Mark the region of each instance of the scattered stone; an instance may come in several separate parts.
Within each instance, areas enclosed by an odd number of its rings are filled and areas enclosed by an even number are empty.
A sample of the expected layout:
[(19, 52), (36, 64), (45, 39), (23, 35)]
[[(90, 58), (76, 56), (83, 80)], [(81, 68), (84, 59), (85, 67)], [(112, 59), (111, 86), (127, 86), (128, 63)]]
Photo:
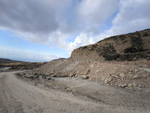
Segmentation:
[(51, 80), (51, 76), (47, 76), (46, 78), (47, 80)]
[(131, 84), (134, 86), (132, 87), (136, 87), (139, 86), (135, 83)]
[(125, 78), (125, 74), (124, 73), (120, 73), (119, 75), (121, 79), (124, 79)]
[(72, 91), (70, 90), (72, 89), (67, 87), (66, 90), (68, 91)]
[(85, 75), (81, 76), (83, 79), (89, 79), (89, 76)]
[(128, 83), (128, 88), (132, 88), (133, 85), (130, 83), (129, 85)]
[(123, 88), (127, 87), (129, 85), (125, 84), (121, 84), (120, 87)]
[(110, 76), (111, 77), (106, 78), (104, 82), (106, 84), (107, 84), (113, 80), (114, 79)]
[(91, 81), (94, 79), (90, 78), (88, 79)]
[(140, 77), (138, 75), (134, 75), (133, 78), (134, 79), (136, 79)]
[(119, 76), (114, 74), (111, 74), (113, 75), (109, 75), (114, 78), (119, 78)]

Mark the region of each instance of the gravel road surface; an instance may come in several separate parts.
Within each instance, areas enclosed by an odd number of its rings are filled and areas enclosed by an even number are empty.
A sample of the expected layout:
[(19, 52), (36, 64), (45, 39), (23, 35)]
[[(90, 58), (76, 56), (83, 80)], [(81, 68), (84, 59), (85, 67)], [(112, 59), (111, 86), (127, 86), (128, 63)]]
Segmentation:
[(101, 85), (83, 80), (78, 80), (74, 79), (70, 80), (66, 79), (65, 78), (56, 80), (57, 84), (62, 85), (66, 84), (70, 84), (70, 85), (66, 87), (70, 87), (72, 91), (65, 91), (57, 89), (49, 88), (44, 88), (35, 86), (17, 78), (14, 74), (18, 71), (13, 71), (15, 72), (1, 72), (0, 75), (0, 113), (150, 113), (150, 95), (149, 93), (145, 93), (130, 91), (128, 91), (107, 86)]

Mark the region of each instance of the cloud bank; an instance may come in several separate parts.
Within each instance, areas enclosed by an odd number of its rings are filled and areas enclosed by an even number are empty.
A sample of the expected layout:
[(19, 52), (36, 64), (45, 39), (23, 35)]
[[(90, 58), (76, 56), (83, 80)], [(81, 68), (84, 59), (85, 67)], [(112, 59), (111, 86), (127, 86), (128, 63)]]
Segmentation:
[(46, 52), (42, 52), (30, 50), (27, 49), (22, 51), (22, 50), (14, 48), (2, 47), (4, 48), (0, 48), (0, 54), (2, 58), (6, 58), (15, 60), (26, 61), (38, 62), (49, 61), (53, 59), (60, 58), (60, 56), (55, 55), (51, 55), (51, 54)]
[(10, 30), (14, 32), (19, 36), (26, 40), (33, 41), (31, 42), (45, 44), (53, 47), (57, 46), (67, 50), (71, 53), (72, 50), (80, 46), (84, 46), (85, 45), (94, 43), (107, 37), (108, 36), (114, 35), (131, 32), (148, 28), (150, 27), (150, 0), (91, 0), (34, 0), (13, 0), (13, 2), (10, 0), (0, 0), (0, 29), (5, 29)]

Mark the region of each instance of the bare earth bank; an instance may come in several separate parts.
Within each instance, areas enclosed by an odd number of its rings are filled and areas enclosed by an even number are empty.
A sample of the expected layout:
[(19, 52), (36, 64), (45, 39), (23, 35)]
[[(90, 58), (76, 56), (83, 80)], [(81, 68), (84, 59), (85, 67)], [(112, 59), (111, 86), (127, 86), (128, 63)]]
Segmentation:
[(49, 88), (43, 87), (42, 84), (36, 84), (38, 86), (33, 86), (35, 85), (29, 82), (31, 81), (22, 80), (18, 79), (14, 74), (18, 71), (14, 72), (6, 72), (0, 73), (0, 113), (149, 113), (150, 111), (150, 96), (149, 92), (138, 92), (126, 90), (124, 89), (107, 86), (102, 85), (92, 82), (86, 81), (88, 80), (83, 80), (76, 78), (56, 78), (47, 83), (44, 81), (41, 81), (41, 83), (44, 82), (45, 85), (49, 86)]

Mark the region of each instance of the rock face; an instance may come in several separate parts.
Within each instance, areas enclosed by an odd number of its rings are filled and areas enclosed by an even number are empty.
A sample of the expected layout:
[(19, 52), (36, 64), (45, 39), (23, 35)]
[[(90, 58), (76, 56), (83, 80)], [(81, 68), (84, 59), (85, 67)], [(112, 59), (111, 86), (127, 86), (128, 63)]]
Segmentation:
[(142, 58), (146, 59), (145, 58), (149, 59), (150, 57), (150, 29), (146, 29), (148, 30), (145, 30), (133, 33), (122, 35), (115, 36), (107, 38), (94, 44), (82, 47), (79, 48), (74, 50), (71, 55), (71, 58), (74, 60), (78, 61), (89, 60), (98, 61), (102, 61), (107, 60), (105, 61), (117, 60), (121, 60), (119, 61), (126, 60), (136, 60)]

